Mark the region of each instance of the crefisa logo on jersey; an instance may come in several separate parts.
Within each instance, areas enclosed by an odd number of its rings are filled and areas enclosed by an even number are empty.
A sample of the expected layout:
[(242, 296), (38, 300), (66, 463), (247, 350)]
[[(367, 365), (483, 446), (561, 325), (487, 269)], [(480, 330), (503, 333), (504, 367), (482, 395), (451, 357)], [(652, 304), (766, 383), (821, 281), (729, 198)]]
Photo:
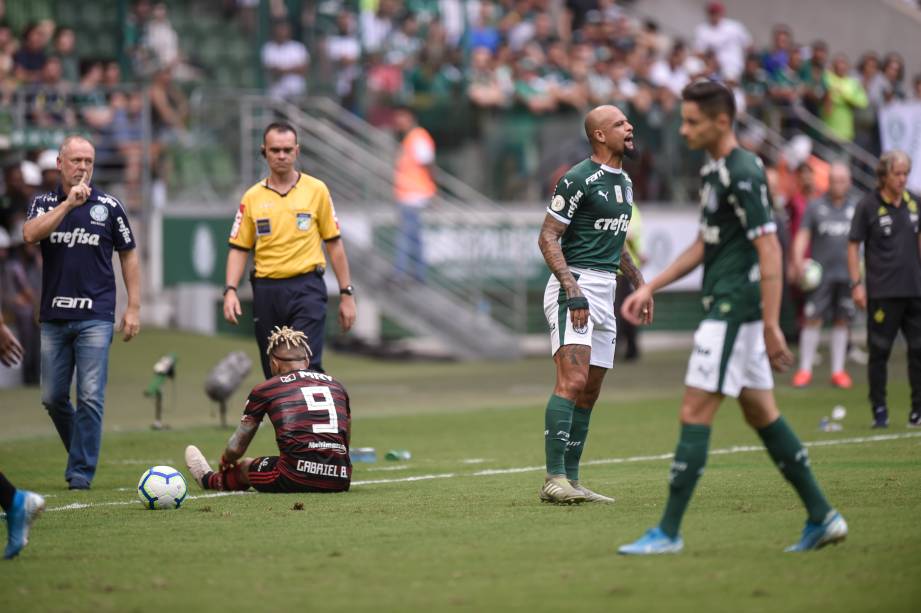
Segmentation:
[(52, 232), (49, 238), (51, 244), (63, 244), (68, 248), (72, 248), (76, 245), (81, 245), (98, 246), (100, 241), (100, 235), (88, 232), (83, 228), (78, 227), (72, 231), (62, 232)]
[(121, 234), (124, 242), (128, 243), (132, 242), (131, 233), (129, 229), (125, 223), (122, 217), (117, 217), (118, 225), (119, 226), (118, 230)]
[(93, 221), (100, 223), (105, 222), (108, 217), (108, 211), (105, 205), (97, 204), (92, 206), (90, 210), (90, 215)]

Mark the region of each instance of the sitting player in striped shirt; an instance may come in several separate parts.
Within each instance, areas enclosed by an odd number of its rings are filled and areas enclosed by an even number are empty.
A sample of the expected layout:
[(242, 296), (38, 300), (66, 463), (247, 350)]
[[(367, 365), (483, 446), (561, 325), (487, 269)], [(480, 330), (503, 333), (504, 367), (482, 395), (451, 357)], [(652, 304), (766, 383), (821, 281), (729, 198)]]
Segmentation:
[[(267, 349), (272, 377), (255, 387), (249, 395), (240, 424), (230, 439), (221, 457), (219, 471), (214, 471), (198, 448), (190, 444), (185, 451), (186, 463), (192, 475), (202, 488), (227, 491), (247, 489), (251, 486), (258, 491), (276, 493), (301, 492), (336, 492), (349, 490), (352, 469), (349, 455), (350, 411), (348, 395), (343, 386), (329, 375), (308, 370), (311, 354), (306, 335), (287, 327), (276, 328), (270, 336)], [(243, 457), (264, 416), (268, 416), (274, 427), (280, 456), (248, 458)]]

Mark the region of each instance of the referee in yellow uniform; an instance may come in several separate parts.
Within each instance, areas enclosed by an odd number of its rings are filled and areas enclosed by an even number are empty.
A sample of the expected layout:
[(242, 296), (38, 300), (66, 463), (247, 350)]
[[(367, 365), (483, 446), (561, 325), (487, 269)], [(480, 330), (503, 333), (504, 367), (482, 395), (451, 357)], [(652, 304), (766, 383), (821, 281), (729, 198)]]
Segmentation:
[(237, 291), (250, 251), (254, 249), (254, 269), (252, 274), (254, 327), (265, 377), (271, 377), (266, 349), (268, 337), (274, 326), (287, 326), (306, 333), (312, 354), (311, 369), (323, 372), (322, 359), (327, 302), (327, 289), (323, 278), (326, 262), (322, 247), (325, 241), (330, 263), (340, 287), (339, 324), (346, 333), (355, 321), (356, 311), (347, 258), (328, 188), (323, 182), (297, 170), (295, 164), (299, 150), (296, 132), (290, 124), (277, 122), (269, 125), (264, 132), (262, 152), (269, 166), (269, 176), (245, 192), (231, 230), (226, 270), (223, 311), (227, 321), (236, 325), (242, 312)]

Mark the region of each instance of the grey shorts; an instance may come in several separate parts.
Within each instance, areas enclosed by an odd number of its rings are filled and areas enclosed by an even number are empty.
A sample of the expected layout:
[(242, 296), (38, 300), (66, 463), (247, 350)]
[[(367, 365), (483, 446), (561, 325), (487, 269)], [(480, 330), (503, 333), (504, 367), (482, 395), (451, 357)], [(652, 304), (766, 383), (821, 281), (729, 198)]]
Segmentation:
[(809, 319), (822, 319), (826, 321), (836, 321), (841, 320), (851, 322), (856, 314), (855, 306), (851, 297), (851, 291), (849, 285), (846, 281), (827, 281), (823, 280), (817, 288), (806, 295), (804, 307), (804, 316)]

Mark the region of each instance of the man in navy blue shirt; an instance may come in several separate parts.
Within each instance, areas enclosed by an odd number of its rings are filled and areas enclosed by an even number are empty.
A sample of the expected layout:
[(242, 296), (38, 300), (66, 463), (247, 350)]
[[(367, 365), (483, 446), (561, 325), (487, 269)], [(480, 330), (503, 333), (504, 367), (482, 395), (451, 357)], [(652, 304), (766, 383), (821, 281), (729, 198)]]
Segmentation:
[[(91, 185), (95, 153), (92, 143), (80, 136), (69, 136), (62, 143), (57, 162), (62, 175), (59, 190), (38, 195), (33, 199), (22, 234), (27, 243), (40, 243), (44, 262), (40, 311), (41, 331), (41, 370), (42, 400), (69, 454), (65, 476), (71, 489), (88, 489), (95, 474), (100, 447), (109, 347), (113, 338), (116, 300), (116, 288), (112, 262), (113, 249), (118, 252), (129, 303), (120, 325), (126, 342), (139, 333), (140, 287), (140, 267), (132, 231), (125, 210), (118, 200)], [(70, 390), (75, 370), (77, 381), (76, 410), (70, 401)]]

